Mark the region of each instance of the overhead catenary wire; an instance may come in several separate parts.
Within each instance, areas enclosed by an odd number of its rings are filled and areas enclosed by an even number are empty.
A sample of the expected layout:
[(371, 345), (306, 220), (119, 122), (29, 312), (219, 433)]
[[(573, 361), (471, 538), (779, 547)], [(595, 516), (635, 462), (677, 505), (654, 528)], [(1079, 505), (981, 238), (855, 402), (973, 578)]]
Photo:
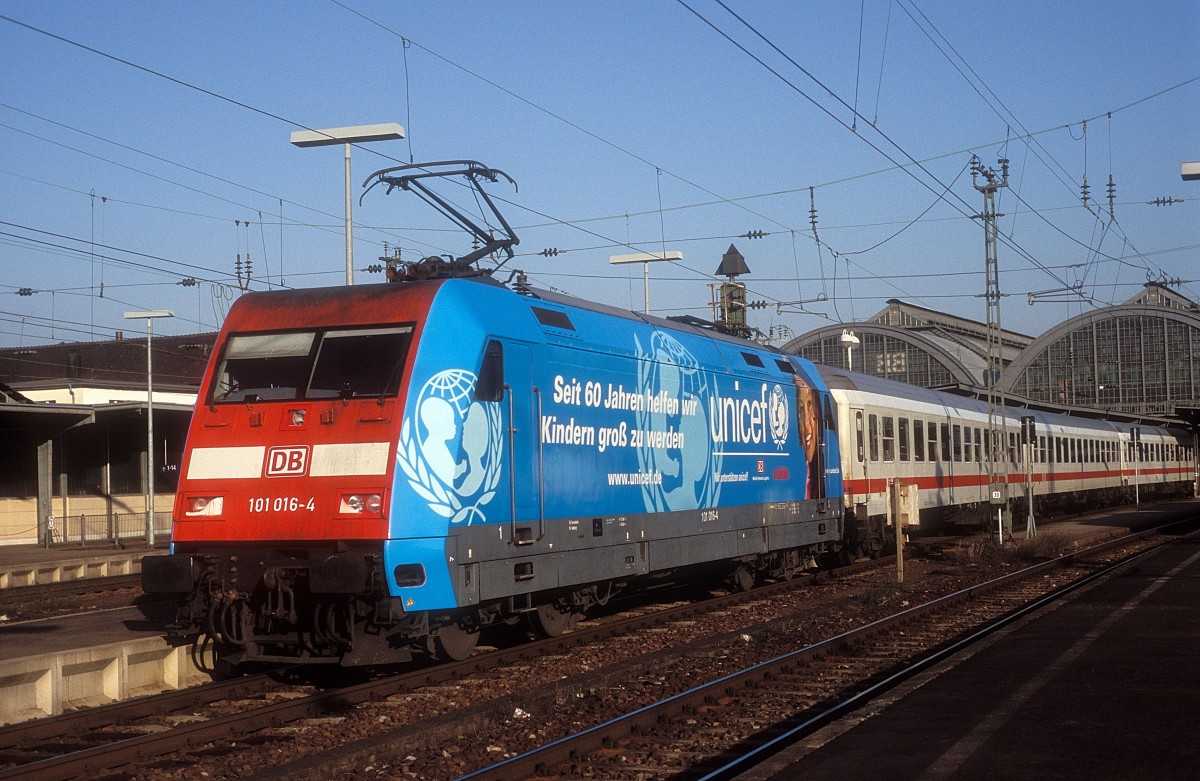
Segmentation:
[[(575, 221), (561, 221), (557, 223), (554, 224), (562, 224), (573, 225)], [(659, 213), (661, 218), (661, 216), (664, 212), (664, 210), (661, 203), (660, 204)], [(282, 217), (279, 222), (281, 229), (282, 231), (282, 228), (283, 222)], [(729, 201), (726, 200), (721, 200), (723, 201), (718, 201), (724, 203)], [(282, 204), (279, 210), (282, 215)], [(833, 248), (831, 246), (829, 251), (834, 252)], [(707, 276), (711, 279), (711, 275), (701, 275), (703, 276)], [(833, 230), (836, 229), (831, 227), (830, 230)], [(411, 158), (411, 151), (410, 153), (410, 160)], [(820, 247), (819, 243), (818, 245), (818, 249)], [(685, 207), (680, 207), (683, 208), (687, 208)], [(890, 14), (890, 10), (889, 8), (889, 12)], [(671, 208), (673, 207), (669, 207), (667, 208)], [(281, 244), (282, 246), (282, 242), (281, 240)], [(346, 9), (349, 10), (351, 9)], [(882, 70), (882, 65), (881, 68)], [(687, 180), (682, 180), (685, 181)]]

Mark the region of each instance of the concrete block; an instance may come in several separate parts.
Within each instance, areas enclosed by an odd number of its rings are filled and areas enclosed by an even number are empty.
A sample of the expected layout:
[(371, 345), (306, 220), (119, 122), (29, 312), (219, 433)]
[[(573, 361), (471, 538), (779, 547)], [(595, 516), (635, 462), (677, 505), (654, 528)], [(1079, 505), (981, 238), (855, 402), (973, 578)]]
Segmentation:
[[(209, 682), (212, 678), (194, 665), (191, 645), (173, 645), (164, 638), (146, 638), (128, 642), (8, 660), (0, 674), (0, 724), (10, 723), (59, 714), (67, 710), (82, 708)], [(211, 654), (203, 661), (211, 668)]]

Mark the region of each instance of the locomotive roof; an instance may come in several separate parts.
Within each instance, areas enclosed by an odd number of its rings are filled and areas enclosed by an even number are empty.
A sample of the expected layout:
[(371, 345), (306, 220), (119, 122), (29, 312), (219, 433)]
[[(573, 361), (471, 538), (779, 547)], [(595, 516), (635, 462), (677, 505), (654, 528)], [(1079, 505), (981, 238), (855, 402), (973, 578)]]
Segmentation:
[(704, 328), (687, 322), (640, 313), (552, 291), (534, 288), (527, 288), (530, 295), (542, 300), (596, 312), (615, 317), (642, 322), (659, 328), (696, 334), (745, 348), (750, 348), (794, 358), (799, 356), (783, 352), (777, 348), (723, 332), (715, 328)]

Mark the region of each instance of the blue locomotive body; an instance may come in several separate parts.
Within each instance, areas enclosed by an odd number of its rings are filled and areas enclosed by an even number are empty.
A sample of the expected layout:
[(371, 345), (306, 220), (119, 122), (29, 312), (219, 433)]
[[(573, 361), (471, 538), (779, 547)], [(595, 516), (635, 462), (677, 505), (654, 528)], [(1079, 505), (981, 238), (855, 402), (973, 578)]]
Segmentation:
[(385, 554), (390, 593), (401, 598), (405, 611), (439, 611), (524, 595), (556, 592), (693, 565), (749, 560), (791, 548), (821, 553), (842, 540), (840, 459), (829, 393), (811, 363), (708, 331), (549, 294), (519, 295), (492, 284), (451, 279), (436, 294), (415, 356), (398, 437)]

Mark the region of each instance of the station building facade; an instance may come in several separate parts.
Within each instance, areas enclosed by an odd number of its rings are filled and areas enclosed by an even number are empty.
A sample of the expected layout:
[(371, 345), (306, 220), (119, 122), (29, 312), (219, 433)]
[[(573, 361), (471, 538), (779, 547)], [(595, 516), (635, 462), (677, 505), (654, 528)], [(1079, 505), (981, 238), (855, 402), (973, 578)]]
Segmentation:
[[(1200, 305), (1160, 283), (1147, 283), (1139, 293), (1122, 304), (1095, 309), (1067, 320), (1035, 338), (1008, 330), (1002, 332), (1002, 387), (1006, 395), (1037, 404), (1125, 416), (1175, 420), (1197, 426), (1200, 407)], [(783, 346), (784, 350), (821, 363), (927, 387), (977, 391), (987, 389), (986, 325), (891, 299), (883, 310), (864, 322), (823, 327), (797, 337)], [(857, 342), (844, 338), (852, 333)]]
[[(0, 527), (0, 545), (43, 543), (117, 544), (144, 536), (148, 497), (146, 339), (120, 339), (112, 341), (71, 343), (0, 349)], [(155, 484), (155, 529), (166, 536), (170, 529), (170, 512), (187, 430), (202, 374), (216, 334), (202, 334), (182, 337), (156, 337), (152, 340), (154, 379), (153, 411)]]

